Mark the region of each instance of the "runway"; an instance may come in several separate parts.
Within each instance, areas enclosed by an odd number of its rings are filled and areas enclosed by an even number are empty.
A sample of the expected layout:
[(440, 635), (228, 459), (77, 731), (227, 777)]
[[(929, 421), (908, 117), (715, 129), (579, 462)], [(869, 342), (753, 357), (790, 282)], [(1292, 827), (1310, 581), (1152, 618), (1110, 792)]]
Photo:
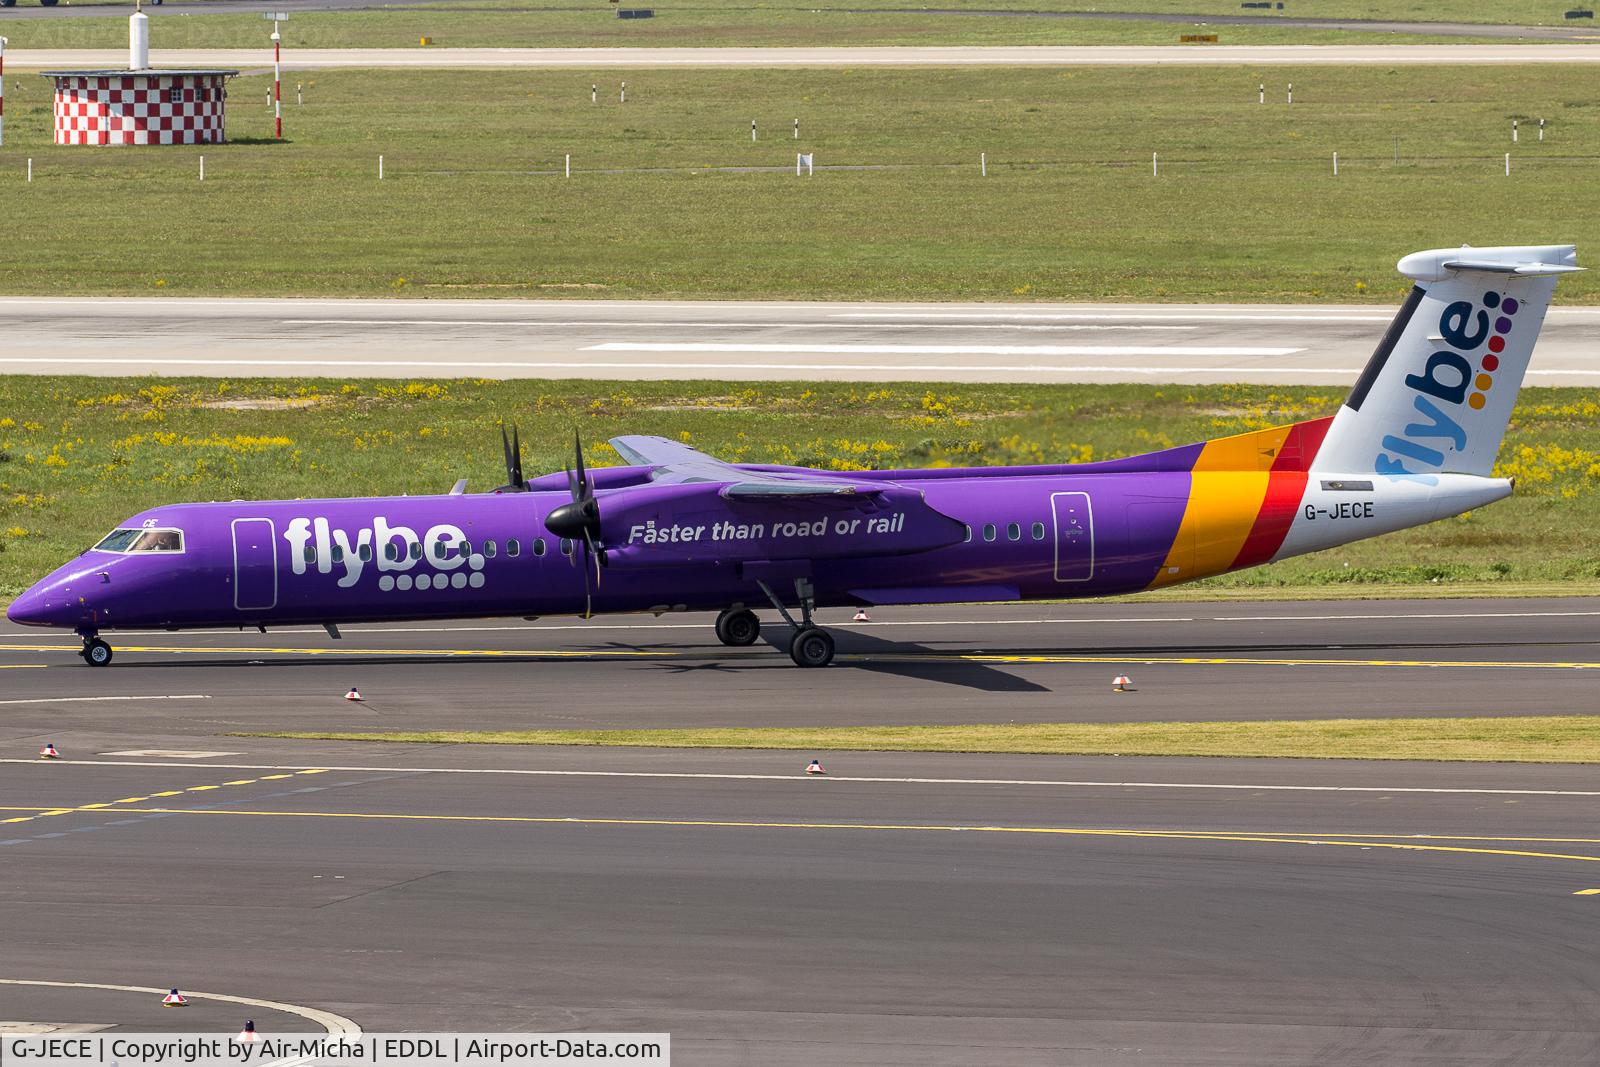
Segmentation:
[[(1593, 670), (1600, 666), (1600, 599), (1252, 604), (1095, 604), (881, 610), (870, 624), (842, 625), (840, 666), (802, 674), (768, 648), (722, 649), (701, 616), (347, 628), (338, 643), (317, 632), (123, 635), (111, 668), (84, 668), (55, 635), (6, 626), (0, 634), (0, 904), (8, 918), (2, 978), (190, 988), (313, 1007), (370, 1030), (669, 1030), (680, 1063), (1001, 1064), (1590, 1063), (1600, 1052), (1592, 993), (1600, 968), (1586, 947), (1600, 885), (1600, 786), (1588, 767), (827, 753), (828, 778), (806, 778), (803, 753), (366, 745), (232, 736), (256, 728), (834, 723), (1593, 711)], [(189, 1025), (149, 997), (56, 987), (0, 987), (4, 1017), (157, 1030)], [(279, 1032), (320, 1026), (282, 1011), (256, 1017)], [(1105, 682), (1118, 670), (1134, 674), (1139, 692), (1114, 696)], [(225, 1005), (206, 1005), (203, 1025), (238, 1026)], [(66, 757), (53, 764), (30, 758), (46, 739)], [(367, 704), (340, 699), (357, 682)]]
[[(934, 46), (714, 48), (650, 47), (537, 48), (295, 49), (283, 54), (283, 69), (567, 69), (600, 70), (667, 68), (773, 68), (1081, 66), (1232, 66), (1572, 64), (1600, 62), (1600, 48), (1583, 43), (1505, 44), (1278, 46)], [(74, 69), (115, 68), (126, 62), (126, 51), (103, 49), (19, 49), (7, 51), (7, 64), (17, 69)], [(267, 56), (266, 49), (152, 49), (153, 66), (180, 68), (258, 68)]]
[[(0, 373), (127, 375), (552, 378), (1020, 382), (1238, 382), (1343, 385), (1354, 382), (1393, 314), (1391, 308), (1336, 305), (945, 304), (572, 301), (420, 301), (35, 298), (0, 298)], [(1557, 308), (1550, 311), (1526, 380), (1533, 385), (1600, 385), (1600, 308)]]

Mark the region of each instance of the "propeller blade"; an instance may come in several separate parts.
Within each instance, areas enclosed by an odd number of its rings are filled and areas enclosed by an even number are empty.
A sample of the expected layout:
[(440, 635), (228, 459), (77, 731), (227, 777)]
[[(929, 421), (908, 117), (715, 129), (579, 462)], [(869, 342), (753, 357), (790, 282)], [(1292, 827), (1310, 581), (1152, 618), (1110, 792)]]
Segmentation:
[(512, 431), (512, 454), (514, 461), (514, 465), (512, 469), (512, 481), (519, 489), (526, 488), (526, 483), (523, 472), (519, 433), (517, 425), (513, 424)]
[[(603, 561), (603, 552), (595, 543), (588, 529), (584, 530), (585, 556), (592, 554), (595, 568), (595, 585), (598, 589), (602, 583), (601, 576), (601, 568)], [(588, 564), (586, 559), (585, 569), (587, 573)]]
[(577, 484), (582, 492), (582, 498), (587, 498), (591, 495), (586, 476), (579, 432), (575, 429), (574, 434)]

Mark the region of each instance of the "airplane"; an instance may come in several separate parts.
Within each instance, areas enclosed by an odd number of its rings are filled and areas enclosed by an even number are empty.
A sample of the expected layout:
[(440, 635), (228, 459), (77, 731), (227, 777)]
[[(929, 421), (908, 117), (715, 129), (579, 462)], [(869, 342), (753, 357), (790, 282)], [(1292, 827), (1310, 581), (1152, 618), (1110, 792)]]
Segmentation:
[(1514, 486), (1491, 472), (1558, 276), (1580, 269), (1571, 245), (1438, 249), (1406, 255), (1396, 266), (1414, 285), (1341, 408), (1332, 416), (1123, 458), (1081, 464), (837, 472), (762, 464), (731, 464), (664, 437), (622, 436), (611, 441), (626, 465), (590, 470), (578, 442), (572, 469), (525, 480), (518, 435), (501, 433), (509, 482), (489, 493), (466, 494), (464, 480), (444, 495), (173, 504), (142, 511), (25, 592), (6, 612), (14, 623), (75, 630), (85, 664), (104, 667), (113, 659), (105, 630), (322, 625), (337, 639), (339, 625), (385, 621), (715, 610), (715, 635), (727, 646), (751, 645), (763, 628), (753, 608), (771, 606), (788, 629), (780, 644), (800, 667), (826, 667), (835, 657), (835, 640), (814, 618), (822, 608), (1069, 598), (1135, 593), (1320, 550), (1453, 516), (1508, 497)]

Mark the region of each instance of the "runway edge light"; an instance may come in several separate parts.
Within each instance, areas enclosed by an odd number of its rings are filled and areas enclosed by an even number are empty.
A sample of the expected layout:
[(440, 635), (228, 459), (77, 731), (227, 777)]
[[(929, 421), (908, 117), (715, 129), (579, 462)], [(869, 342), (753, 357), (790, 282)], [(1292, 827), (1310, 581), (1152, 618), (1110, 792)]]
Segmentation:
[(247, 1020), (237, 1039), (242, 1042), (253, 1042), (261, 1039), (256, 1030), (255, 1024), (253, 1020)]
[(40, 759), (57, 759), (61, 756), (53, 743), (48, 743), (40, 749), (39, 756)]
[(345, 696), (344, 700), (355, 702), (360, 702), (364, 699), (356, 688), (352, 686)]
[(1129, 692), (1133, 691), (1131, 687), (1131, 679), (1125, 675), (1118, 675), (1113, 681), (1113, 692)]
[(186, 998), (181, 994), (177, 988), (171, 988), (168, 994), (165, 995), (162, 1000), (162, 1006), (170, 1008), (179, 1008), (186, 1007), (188, 1003)]
[(813, 758), (807, 766), (805, 773), (809, 775), (820, 775), (827, 774), (819, 760)]
[(858, 608), (853, 617), (853, 621), (860, 622), (866, 622), (871, 621), (869, 614), (864, 607)]

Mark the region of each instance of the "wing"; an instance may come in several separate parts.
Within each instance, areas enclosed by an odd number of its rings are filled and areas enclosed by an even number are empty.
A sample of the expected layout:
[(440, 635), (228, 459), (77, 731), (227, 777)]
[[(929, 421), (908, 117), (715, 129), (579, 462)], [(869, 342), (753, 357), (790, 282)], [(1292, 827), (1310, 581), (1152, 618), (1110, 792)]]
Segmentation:
[(726, 498), (795, 498), (861, 495), (876, 496), (885, 492), (882, 484), (860, 482), (811, 473), (783, 474), (753, 471), (722, 461), (681, 443), (657, 436), (630, 435), (611, 438), (610, 443), (629, 465), (652, 466), (651, 480), (658, 484), (721, 484), (720, 495)]

